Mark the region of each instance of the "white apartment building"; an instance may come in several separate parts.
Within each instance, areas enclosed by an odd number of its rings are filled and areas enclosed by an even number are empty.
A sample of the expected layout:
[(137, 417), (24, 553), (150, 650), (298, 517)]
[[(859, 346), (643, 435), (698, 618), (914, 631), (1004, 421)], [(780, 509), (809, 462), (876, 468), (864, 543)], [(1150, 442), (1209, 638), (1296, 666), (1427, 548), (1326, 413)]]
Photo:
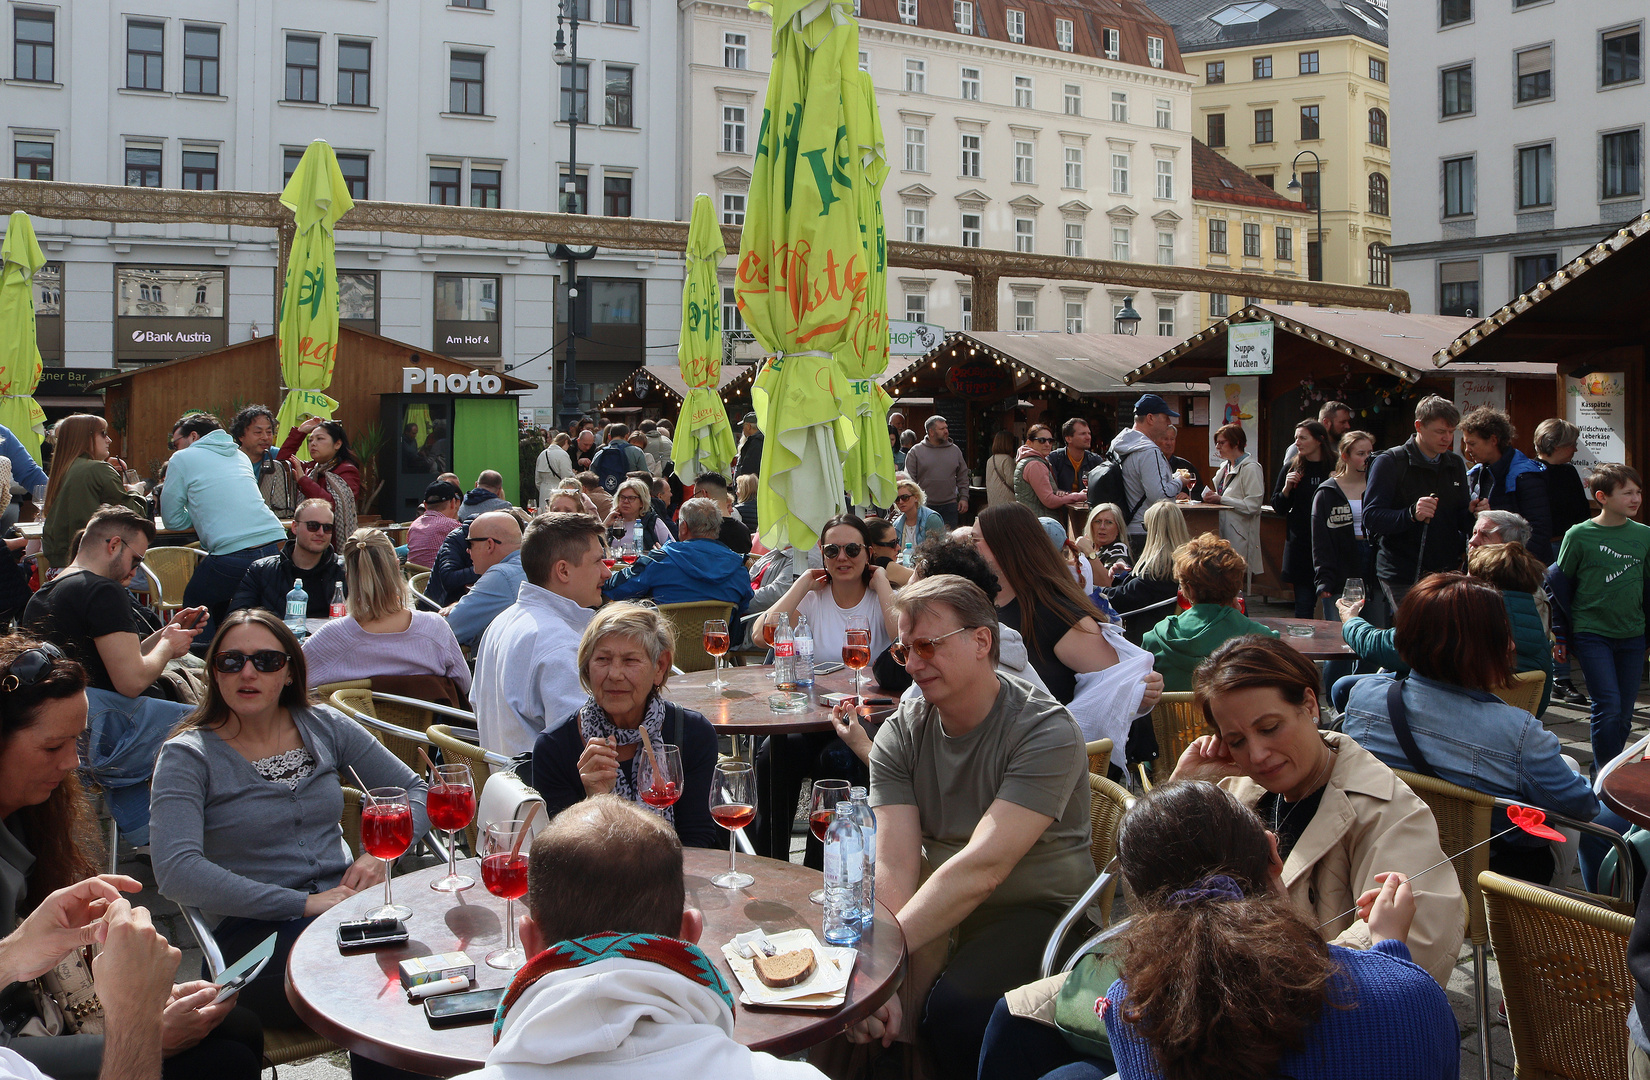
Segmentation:
[(1403, 120), (1403, 136), (1393, 144), (1393, 286), (1408, 290), (1415, 312), (1480, 316), (1506, 303), (1641, 212), (1644, 200), (1644, 129), (1650, 106), (1644, 71), (1645, 4), (1636, 0), (1431, 0), (1391, 4), (1392, 115)]
[[(1142, 7), (1082, 0), (860, 0), (860, 64), (875, 80), (890, 167), (883, 206), (889, 239), (1086, 257), (1195, 265), (1192, 204), (1191, 79), (1182, 68), (1171, 31)], [(731, 0), (683, 0), (683, 93), (688, 121), (680, 133), (685, 197), (708, 191), (728, 224), (742, 221), (771, 55), (771, 20)], [(998, 300), (1002, 329), (1107, 333), (1126, 296), (1145, 319), (1145, 334), (1180, 335), (1192, 331), (1197, 312), (1196, 295), (1114, 288), (1091, 282), (1003, 280)], [(973, 330), (971, 280), (954, 273), (889, 268), (889, 317)], [(732, 259), (723, 269), (725, 325), (734, 329)]]
[[(568, 171), (568, 108), (581, 111), (575, 176), (592, 214), (675, 218), (680, 204), (675, 160), (677, 12), (643, 0), (580, 0), (579, 69), (552, 64), (556, 6), (518, 0), (140, 0), (134, 5), (9, 0), (4, 11), (13, 54), (0, 74), (0, 107), (16, 176), (71, 182), (278, 191), (311, 139), (330, 142), (356, 198), (542, 210), (558, 208), (556, 180)], [(107, 370), (119, 363), (154, 361), (268, 334), (275, 328), (274, 232), (206, 225), (154, 225), (35, 221), (50, 266), (40, 278), (41, 337), (48, 365)], [(340, 231), (337, 246), (345, 318), (351, 325), (479, 363), (501, 366), (542, 386), (522, 404), (553, 407), (560, 378), (548, 351), (565, 337), (565, 308), (556, 291), (565, 266), (536, 244)], [(592, 301), (592, 340), (579, 342), (578, 373), (587, 406), (643, 362), (649, 346), (668, 356), (679, 322), (682, 265), (679, 255), (604, 251), (578, 267)], [(134, 340), (132, 328), (166, 319), (189, 319), (194, 343), (187, 348)]]

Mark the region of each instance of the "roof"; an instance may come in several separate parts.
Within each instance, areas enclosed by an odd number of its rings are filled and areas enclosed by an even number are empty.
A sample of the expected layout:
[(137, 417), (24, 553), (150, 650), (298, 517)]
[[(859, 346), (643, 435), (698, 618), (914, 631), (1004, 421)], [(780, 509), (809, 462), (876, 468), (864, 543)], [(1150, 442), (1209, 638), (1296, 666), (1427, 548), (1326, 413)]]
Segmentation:
[(1304, 215), (1310, 212), (1302, 203), (1287, 199), (1202, 142), (1194, 138), (1192, 142), (1193, 154), (1193, 170), (1192, 181), (1194, 201), (1206, 201), (1287, 211)]
[[(953, 332), (926, 354), (916, 359), (907, 377), (914, 380), (923, 365), (933, 365), (942, 360), (960, 359), (964, 349), (1014, 368), (1016, 374), (1072, 397), (1102, 394), (1122, 394), (1159, 388), (1126, 385), (1123, 376), (1177, 340), (1169, 337), (1104, 334), (1071, 334), (1052, 332)], [(1186, 384), (1177, 380), (1160, 388), (1167, 392), (1207, 392), (1207, 385)], [(890, 382), (886, 389), (897, 397), (901, 387)]]
[(1543, 360), (1608, 348), (1623, 341), (1643, 341), (1643, 314), (1650, 292), (1650, 240), (1643, 239), (1650, 230), (1650, 215), (1648, 211), (1439, 348), (1432, 359), (1437, 366), (1504, 365), (1514, 362)]
[(1180, 52), (1204, 51), (1353, 35), (1387, 47), (1388, 41), (1387, 0), (1148, 0), (1155, 14), (1172, 26)]
[[(648, 378), (655, 387), (663, 390), (673, 403), (679, 403), (686, 397), (687, 385), (678, 364), (641, 366), (616, 386), (598, 407), (599, 411), (611, 409), (609, 403), (631, 394), (638, 378)], [(724, 362), (718, 392), (725, 402), (748, 396), (750, 383), (762, 364), (735, 365)], [(910, 357), (891, 357), (887, 371), (877, 379), (883, 384), (903, 373), (918, 358)]]
[[(1476, 323), (1477, 319), (1386, 311), (1349, 310), (1260, 304), (1246, 306), (1128, 372), (1125, 380), (1134, 386), (1177, 361), (1199, 361), (1224, 367), (1226, 326), (1236, 323), (1270, 321), (1281, 330), (1339, 352), (1363, 364), (1411, 383), (1436, 372), (1431, 359), (1436, 351)], [(1505, 364), (1490, 368), (1462, 365), (1458, 373), (1539, 377), (1553, 377), (1553, 364)]]
[[(1025, 12), (1025, 47), (1062, 52), (1055, 34), (1055, 19), (1067, 19), (1073, 23), (1072, 54), (1106, 61), (1101, 31), (1108, 28), (1118, 32), (1119, 56), (1110, 62), (1149, 68), (1146, 38), (1151, 35), (1164, 40), (1163, 71), (1184, 72), (1170, 26), (1143, 0), (973, 0), (973, 37), (1007, 45), (1006, 11), (1012, 9)], [(917, 0), (917, 27), (958, 34), (953, 0)], [(860, 21), (901, 26), (897, 0), (860, 0)]]

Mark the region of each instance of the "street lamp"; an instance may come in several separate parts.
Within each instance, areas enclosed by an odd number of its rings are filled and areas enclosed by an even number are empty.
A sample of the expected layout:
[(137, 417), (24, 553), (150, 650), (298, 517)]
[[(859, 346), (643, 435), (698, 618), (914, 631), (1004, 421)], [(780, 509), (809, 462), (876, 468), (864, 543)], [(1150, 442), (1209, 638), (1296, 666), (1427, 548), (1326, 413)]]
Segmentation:
[(1122, 308), (1116, 313), (1114, 321), (1115, 332), (1119, 334), (1133, 336), (1137, 334), (1142, 317), (1132, 304), (1132, 296), (1128, 296), (1123, 299)]
[(1301, 157), (1309, 154), (1314, 158), (1315, 174), (1319, 177), (1316, 201), (1317, 223), (1316, 238), (1318, 254), (1318, 274), (1311, 280), (1323, 280), (1324, 251), (1323, 246), (1324, 241), (1322, 212), (1321, 158), (1312, 150), (1304, 150), (1296, 155), (1292, 163), (1292, 175), (1286, 189), (1293, 192), (1302, 192), (1302, 186), (1298, 178), (1296, 168)]
[[(578, 214), (587, 213), (577, 189), (577, 134), (579, 123), (577, 38), (580, 21), (578, 11), (579, 0), (560, 0), (556, 31), (552, 55), (569, 89), (566, 119), (569, 131), (569, 168), (566, 180), (562, 184), (560, 212)], [(577, 314), (578, 304), (577, 261), (595, 257), (596, 245), (545, 244), (548, 256), (565, 260), (567, 267), (567, 292), (568, 334), (564, 356), (564, 374), (558, 422), (564, 429), (576, 422), (582, 414), (576, 371), (576, 343), (580, 324)]]

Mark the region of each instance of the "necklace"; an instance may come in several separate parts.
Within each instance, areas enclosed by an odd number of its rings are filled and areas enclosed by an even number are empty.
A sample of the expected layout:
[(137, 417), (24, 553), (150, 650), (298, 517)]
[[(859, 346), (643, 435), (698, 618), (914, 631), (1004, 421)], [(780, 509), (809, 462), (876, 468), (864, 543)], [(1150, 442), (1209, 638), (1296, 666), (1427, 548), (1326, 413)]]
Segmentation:
[(1280, 816), (1280, 808), (1288, 799), (1281, 793), (1275, 794), (1271, 812), (1273, 833), (1281, 835), (1282, 827), (1300, 807), (1312, 793), (1318, 791), (1327, 779), (1335, 758), (1334, 751), (1326, 745), (1325, 759), (1315, 771), (1307, 788), (1307, 795)]

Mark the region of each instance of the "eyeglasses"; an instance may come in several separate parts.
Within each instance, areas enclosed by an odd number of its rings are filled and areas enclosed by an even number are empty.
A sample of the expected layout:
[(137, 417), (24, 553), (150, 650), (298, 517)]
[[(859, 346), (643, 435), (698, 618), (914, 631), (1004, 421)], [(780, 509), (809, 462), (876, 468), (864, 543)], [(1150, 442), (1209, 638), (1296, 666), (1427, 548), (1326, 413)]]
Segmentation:
[(137, 561), (141, 562), (145, 554), (144, 552), (138, 552), (125, 538), (118, 536), (109, 537), (125, 548)]
[(916, 498), (914, 494), (910, 492), (902, 492), (896, 496), (896, 502), (902, 502)]
[(833, 559), (844, 553), (849, 559), (858, 558), (864, 549), (859, 543), (850, 543), (845, 545), (828, 544), (821, 548), (824, 558)]
[(931, 638), (918, 639), (910, 643), (896, 642), (890, 645), (889, 651), (896, 663), (905, 666), (910, 655), (913, 650), (920, 659), (929, 660), (933, 658), (938, 643), (954, 635), (977, 627), (963, 626), (946, 634)]
[(4, 676), (0, 678), (0, 690), (8, 693), (34, 686), (50, 673), (55, 662), (66, 659), (64, 655), (54, 644), (47, 642), (36, 648), (28, 649), (19, 654), (7, 668)]
[(330, 534), (334, 532), (335, 528), (335, 523), (315, 521), (304, 521), (299, 523), (309, 531), (313, 533), (323, 533)]
[(1052, 437), (1045, 436), (1043, 437), (1034, 437), (1028, 441), (1044, 444), (1052, 444), (1054, 441)]
[(286, 668), (290, 658), (288, 654), (279, 650), (260, 650), (250, 654), (237, 651), (220, 652), (213, 657), (213, 666), (219, 673), (239, 673), (249, 660), (257, 671), (270, 674)]
[(490, 542), (494, 543), (498, 542), (496, 538), (488, 537), (470, 537), (466, 539), (466, 545), (470, 547), (478, 543)]

